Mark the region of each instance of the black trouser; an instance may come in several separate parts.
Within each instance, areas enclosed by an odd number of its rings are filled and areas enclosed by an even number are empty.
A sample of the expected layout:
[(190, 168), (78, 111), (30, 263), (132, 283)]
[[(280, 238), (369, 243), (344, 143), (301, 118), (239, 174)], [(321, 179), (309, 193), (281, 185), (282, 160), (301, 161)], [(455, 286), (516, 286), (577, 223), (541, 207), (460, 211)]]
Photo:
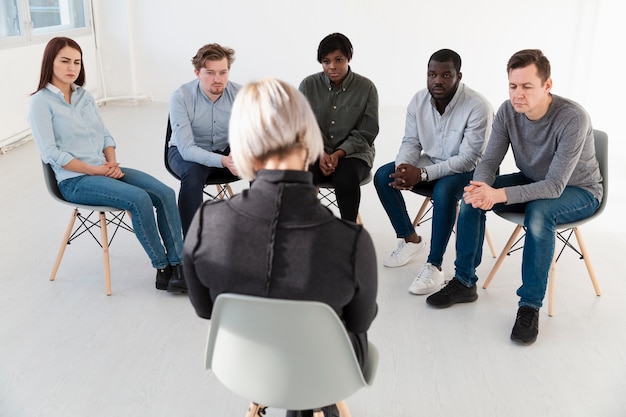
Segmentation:
[(321, 182), (331, 182), (335, 189), (335, 193), (340, 213), (342, 219), (348, 220), (356, 222), (360, 203), (361, 195), (360, 184), (368, 175), (371, 169), (363, 160), (356, 158), (341, 158), (334, 172), (328, 176), (324, 176), (319, 167), (319, 160), (312, 164), (309, 168), (313, 175), (313, 181), (316, 186)]

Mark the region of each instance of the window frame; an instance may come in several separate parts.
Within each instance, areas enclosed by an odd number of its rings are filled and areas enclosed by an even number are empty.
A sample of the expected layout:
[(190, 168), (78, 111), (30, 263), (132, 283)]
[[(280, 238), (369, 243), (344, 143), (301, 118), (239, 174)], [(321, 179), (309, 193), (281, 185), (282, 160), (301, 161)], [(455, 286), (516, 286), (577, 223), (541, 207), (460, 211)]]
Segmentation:
[(13, 36), (0, 36), (0, 49), (5, 49), (36, 44), (42, 43), (46, 43), (51, 39), (57, 36), (78, 37), (92, 34), (93, 28), (91, 0), (64, 0), (68, 2), (82, 2), (84, 15), (85, 26), (77, 28), (67, 25), (48, 26), (40, 28), (34, 28), (34, 24), (31, 17), (31, 12), (29, 0), (16, 0), (20, 34)]

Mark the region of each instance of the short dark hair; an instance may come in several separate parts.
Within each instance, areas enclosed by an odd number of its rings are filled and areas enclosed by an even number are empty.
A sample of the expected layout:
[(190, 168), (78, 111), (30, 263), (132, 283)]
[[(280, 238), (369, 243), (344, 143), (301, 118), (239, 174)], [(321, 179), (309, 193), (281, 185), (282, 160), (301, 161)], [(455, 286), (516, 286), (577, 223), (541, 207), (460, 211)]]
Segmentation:
[(42, 60), (40, 78), (39, 84), (34, 94), (47, 86), (46, 85), (52, 81), (53, 75), (54, 61), (62, 48), (69, 47), (78, 51), (81, 57), (81, 66), (79, 74), (77, 78), (74, 82), (77, 85), (84, 86), (86, 77), (85, 74), (84, 64), (82, 61), (82, 50), (76, 41), (70, 38), (64, 37), (55, 37), (49, 41), (45, 48)]
[(510, 58), (507, 64), (507, 75), (513, 69), (524, 68), (535, 63), (537, 70), (537, 74), (544, 84), (551, 75), (551, 71), (550, 62), (540, 49), (525, 49), (517, 52)]
[(228, 70), (235, 59), (235, 51), (230, 48), (222, 46), (216, 43), (212, 43), (203, 46), (198, 50), (195, 56), (191, 59), (192, 64), (197, 71), (205, 67), (206, 61), (220, 61), (225, 58), (227, 58)]
[(461, 63), (462, 63), (460, 55), (454, 51), (449, 49), (440, 49), (431, 55), (429, 62), (433, 61), (438, 62), (447, 62), (452, 61), (454, 66), (457, 73), (461, 71)]
[(330, 53), (337, 50), (340, 50), (349, 62), (352, 58), (353, 54), (353, 47), (349, 39), (344, 35), (340, 33), (332, 33), (327, 36), (320, 42), (317, 53), (317, 59), (320, 64), (323, 58)]

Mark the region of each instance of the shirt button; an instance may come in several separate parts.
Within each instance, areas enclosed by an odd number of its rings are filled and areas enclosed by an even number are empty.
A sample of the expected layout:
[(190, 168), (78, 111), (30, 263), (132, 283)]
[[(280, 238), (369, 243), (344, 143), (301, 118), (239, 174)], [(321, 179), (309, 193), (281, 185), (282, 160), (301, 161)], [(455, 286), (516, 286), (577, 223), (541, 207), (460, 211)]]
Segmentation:
[(330, 124), (333, 124), (334, 126), (335, 122), (334, 120), (330, 122), (332, 123)]

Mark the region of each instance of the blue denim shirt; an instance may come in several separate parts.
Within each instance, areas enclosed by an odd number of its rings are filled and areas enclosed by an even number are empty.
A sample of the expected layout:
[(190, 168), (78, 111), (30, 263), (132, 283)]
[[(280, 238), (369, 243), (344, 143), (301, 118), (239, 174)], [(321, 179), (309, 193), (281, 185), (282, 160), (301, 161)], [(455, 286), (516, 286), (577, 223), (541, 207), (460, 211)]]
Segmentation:
[(220, 98), (214, 103), (209, 99), (201, 88), (199, 80), (196, 79), (182, 85), (170, 95), (169, 106), (169, 113), (172, 130), (172, 135), (169, 146), (176, 146), (184, 160), (212, 167), (222, 167), (221, 159), (223, 155), (215, 151), (224, 151), (228, 146), (228, 135), (230, 116), (234, 99), (241, 86), (229, 81), (226, 86)]
[(33, 137), (38, 147), (43, 161), (51, 164), (58, 182), (85, 174), (66, 170), (62, 168), (74, 159), (93, 165), (103, 165), (106, 161), (103, 150), (108, 147), (115, 147), (115, 141), (103, 123), (93, 96), (85, 88), (72, 84), (71, 104), (66, 102), (62, 92), (52, 84), (48, 85), (36, 93), (30, 99), (27, 119), (32, 131)]

